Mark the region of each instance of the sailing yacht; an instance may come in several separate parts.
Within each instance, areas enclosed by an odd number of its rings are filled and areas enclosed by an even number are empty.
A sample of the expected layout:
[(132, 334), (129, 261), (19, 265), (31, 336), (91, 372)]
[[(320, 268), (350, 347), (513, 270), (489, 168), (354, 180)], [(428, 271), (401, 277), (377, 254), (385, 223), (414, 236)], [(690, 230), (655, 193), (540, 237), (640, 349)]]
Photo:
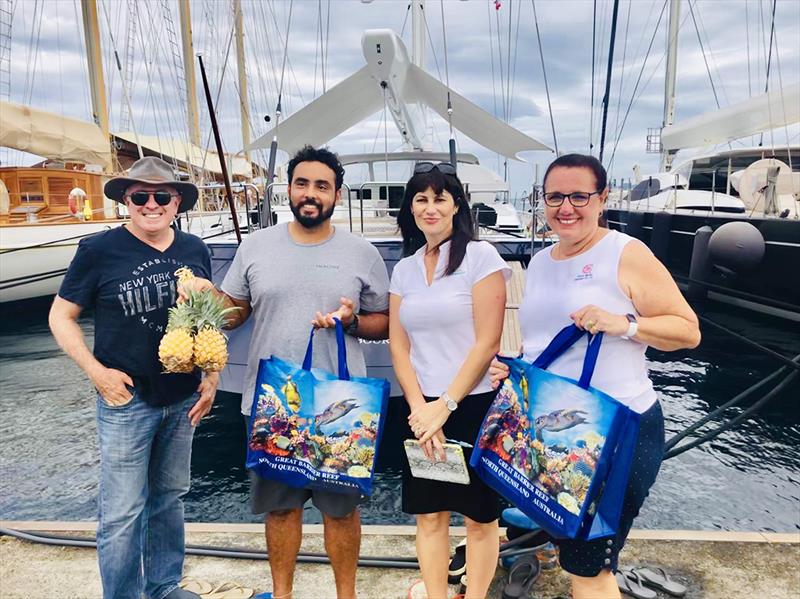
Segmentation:
[[(349, 172), (357, 171), (356, 165), (365, 165), (368, 176), (362, 181), (350, 181), (343, 190), (343, 203), (333, 214), (334, 222), (368, 238), (380, 252), (390, 272), (402, 256), (402, 241), (397, 230), (396, 217), (403, 195), (407, 178), (417, 161), (448, 161), (455, 164), (482, 225), (480, 238), (492, 242), (504, 258), (528, 263), (535, 237), (524, 233), (516, 210), (506, 199), (508, 191), (507, 183), (480, 164), (474, 155), (456, 152), (452, 138), (448, 152), (436, 152), (426, 149), (423, 137), (427, 109), (435, 112), (477, 143), (509, 159), (518, 160), (522, 151), (550, 150), (546, 145), (492, 116), (427, 73), (422, 67), (425, 29), (422, 2), (411, 3), (413, 51), (410, 59), (403, 41), (393, 30), (383, 29), (364, 31), (361, 45), (366, 65), (251, 143), (248, 150), (270, 147), (273, 154), (279, 148), (291, 155), (306, 144), (320, 146), (385, 107), (403, 140), (405, 148), (398, 152), (383, 152), (340, 156)], [(228, 365), (221, 375), (219, 389), (241, 394), (252, 323), (248, 323), (230, 333)], [(384, 377), (392, 383), (392, 395), (400, 392), (394, 377), (387, 341), (363, 341), (370, 376)], [(216, 282), (221, 283), (237, 249), (236, 240), (220, 238), (209, 242)], [(278, 214), (278, 222), (291, 217), (284, 182), (269, 184), (270, 214)], [(389, 180), (389, 164), (406, 163), (408, 168), (401, 179)], [(485, 221), (481, 216), (484, 210), (489, 214)], [(383, 169), (384, 178), (376, 176)]]
[[(95, 124), (0, 99), (0, 146), (44, 157), (45, 161), (34, 167), (0, 167), (0, 304), (55, 295), (81, 238), (124, 224), (126, 220), (125, 207), (103, 196), (103, 185), (112, 172), (121, 172), (143, 155), (159, 156), (175, 164), (176, 176), (187, 178), (196, 173), (203, 173), (213, 178), (221, 173), (220, 160), (216, 153), (204, 151), (199, 145), (199, 132), (192, 136), (198, 142), (141, 136), (135, 132), (111, 133), (109, 128), (96, 1), (86, 0), (81, 5), (93, 111)], [(220, 210), (207, 210), (202, 193), (197, 209), (180, 217), (177, 226), (203, 237), (231, 230), (231, 216)], [(226, 156), (231, 173), (240, 181), (252, 177), (251, 163), (238, 156)], [(190, 69), (193, 58), (187, 3), (180, 3), (183, 9), (181, 21)], [(193, 89), (186, 96), (194, 105), (188, 112), (197, 114), (195, 94)], [(244, 206), (238, 218), (245, 222)], [(247, 196), (247, 191), (240, 187), (239, 196)], [(212, 201), (214, 191), (205, 194)], [(5, 53), (0, 60), (9, 60)]]
[[(673, 124), (676, 61), (667, 59), (663, 128), (660, 137), (662, 152), (662, 172), (641, 178), (628, 192), (611, 195), (607, 211), (608, 225), (639, 238), (649, 245), (694, 300), (709, 299), (800, 322), (800, 278), (793, 274), (800, 262), (800, 147), (765, 145), (750, 147), (733, 147), (732, 142), (755, 135), (764, 138), (767, 131), (800, 122), (800, 84), (783, 85), (746, 101)], [(681, 0), (671, 0), (667, 55), (675, 55)], [(709, 147), (714, 144), (728, 144), (727, 149), (698, 154), (673, 166), (675, 155), (680, 150)]]

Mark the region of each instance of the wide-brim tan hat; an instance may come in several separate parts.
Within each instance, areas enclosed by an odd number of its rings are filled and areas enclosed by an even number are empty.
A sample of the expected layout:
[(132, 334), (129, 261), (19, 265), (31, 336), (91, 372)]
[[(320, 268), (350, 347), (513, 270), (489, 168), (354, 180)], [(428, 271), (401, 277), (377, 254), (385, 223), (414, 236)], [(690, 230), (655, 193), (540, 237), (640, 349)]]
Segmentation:
[(162, 159), (155, 157), (145, 157), (135, 162), (130, 168), (126, 177), (117, 177), (110, 180), (104, 186), (105, 196), (124, 204), (124, 193), (131, 185), (139, 183), (168, 185), (175, 188), (181, 196), (178, 212), (185, 212), (194, 207), (198, 197), (198, 189), (193, 183), (176, 180), (172, 167)]

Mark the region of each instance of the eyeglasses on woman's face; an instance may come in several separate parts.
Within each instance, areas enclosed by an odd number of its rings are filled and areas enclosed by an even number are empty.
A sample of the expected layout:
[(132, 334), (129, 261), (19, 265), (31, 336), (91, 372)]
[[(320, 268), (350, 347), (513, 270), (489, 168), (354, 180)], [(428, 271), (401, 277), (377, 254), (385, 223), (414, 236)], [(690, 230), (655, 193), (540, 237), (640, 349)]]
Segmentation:
[(552, 207), (560, 207), (566, 198), (573, 207), (583, 207), (587, 205), (592, 195), (600, 194), (602, 190), (590, 192), (575, 192), (568, 194), (557, 192), (544, 193), (544, 201), (547, 206)]
[(427, 173), (432, 171), (434, 168), (443, 174), (450, 175), (456, 175), (456, 169), (453, 164), (446, 162), (441, 162), (437, 164), (429, 161), (423, 161), (416, 163), (413, 173), (414, 175)]

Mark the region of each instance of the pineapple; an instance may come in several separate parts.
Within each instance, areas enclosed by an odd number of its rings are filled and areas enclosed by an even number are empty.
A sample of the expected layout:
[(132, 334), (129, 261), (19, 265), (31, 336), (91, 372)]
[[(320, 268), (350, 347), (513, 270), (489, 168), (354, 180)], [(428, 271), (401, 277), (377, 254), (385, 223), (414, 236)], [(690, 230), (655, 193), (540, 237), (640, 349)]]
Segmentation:
[(194, 341), (194, 364), (206, 372), (218, 372), (224, 368), (228, 359), (227, 340), (220, 330), (225, 323), (225, 315), (238, 308), (224, 308), (224, 302), (209, 291), (190, 295), (190, 302), (197, 318), (196, 324), (197, 332)]
[(192, 307), (186, 302), (170, 308), (166, 334), (162, 337), (158, 350), (159, 358), (166, 371), (174, 373), (181, 372), (192, 372), (194, 368), (193, 358), (194, 336), (194, 324), (195, 316)]

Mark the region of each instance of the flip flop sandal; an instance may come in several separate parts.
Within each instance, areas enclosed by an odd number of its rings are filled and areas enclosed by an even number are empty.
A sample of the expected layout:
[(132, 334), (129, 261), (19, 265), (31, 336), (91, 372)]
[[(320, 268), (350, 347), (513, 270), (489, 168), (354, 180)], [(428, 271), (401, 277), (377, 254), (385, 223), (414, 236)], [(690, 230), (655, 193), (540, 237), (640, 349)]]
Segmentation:
[(204, 599), (249, 599), (254, 595), (254, 590), (237, 584), (232, 582), (224, 582), (211, 590), (210, 592), (199, 595)]
[(541, 567), (539, 562), (535, 555), (529, 554), (521, 557), (514, 563), (509, 572), (508, 581), (502, 591), (502, 599), (519, 599), (528, 596), (534, 584), (539, 577), (541, 572)]
[(657, 593), (651, 589), (643, 585), (643, 580), (639, 574), (630, 570), (620, 570), (616, 572), (615, 577), (620, 591), (637, 599), (657, 599)]
[(428, 599), (426, 588), (423, 580), (416, 580), (408, 589), (407, 599)]
[(671, 579), (663, 568), (653, 567), (638, 567), (625, 569), (637, 573), (648, 587), (663, 591), (673, 596), (679, 597), (683, 597), (687, 590), (685, 586)]
[(463, 539), (456, 547), (448, 568), (448, 584), (458, 584), (460, 579), (466, 572), (466, 539)]
[(213, 585), (207, 581), (191, 577), (183, 577), (178, 585), (181, 589), (198, 594), (210, 593), (213, 588)]

